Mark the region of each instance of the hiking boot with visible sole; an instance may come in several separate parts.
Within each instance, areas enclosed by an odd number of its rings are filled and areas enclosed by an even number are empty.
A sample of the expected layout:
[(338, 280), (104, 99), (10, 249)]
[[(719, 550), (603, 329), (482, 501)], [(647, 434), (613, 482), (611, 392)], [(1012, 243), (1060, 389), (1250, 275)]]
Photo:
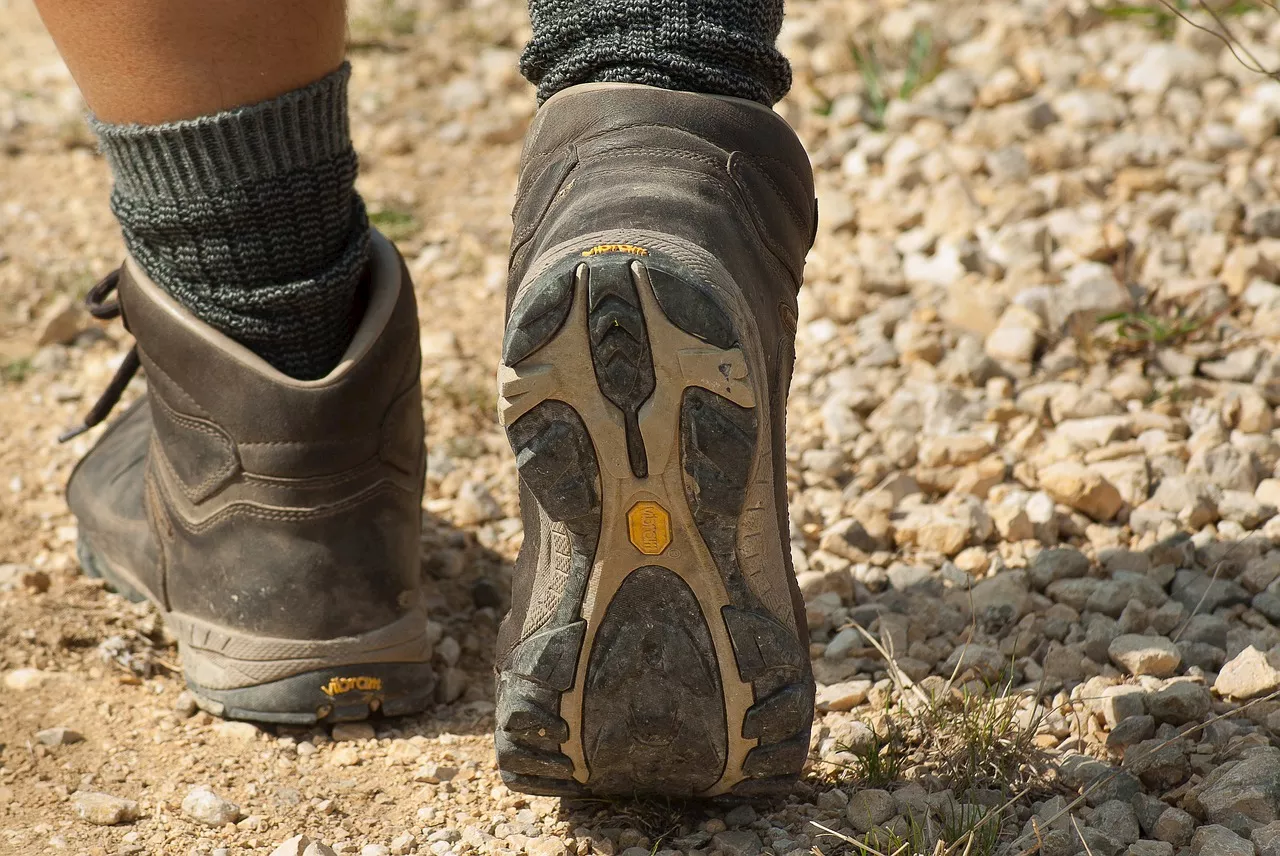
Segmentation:
[(203, 709), (230, 718), (290, 723), (360, 719), (377, 710), (393, 715), (423, 709), (431, 699), (434, 680), (420, 580), (420, 505), (425, 465), (419, 370), (419, 332), (412, 284), (394, 247), (375, 233), (362, 320), (343, 360), (325, 379), (295, 381), (191, 315), (128, 261), (106, 287), (118, 287), (120, 309), (137, 341), (136, 358), (148, 377), (148, 392), (107, 430), (70, 477), (67, 500), (79, 523), (79, 555), (85, 572), (104, 578), (124, 595), (157, 603), (179, 644), (186, 682)]
[(794, 356), (796, 296), (816, 220), (810, 164), (798, 139), (778, 114), (753, 102), (629, 85), (594, 84), (566, 89), (541, 107), (526, 142), (517, 201), (502, 363), (498, 372), (500, 418), (516, 456), (526, 537), (514, 573), (513, 606), (499, 636), (496, 749), (502, 776), (511, 789), (540, 794), (701, 796), (770, 794), (788, 789), (807, 758), (814, 696), (803, 607), (790, 565), (785, 485), (784, 410)]

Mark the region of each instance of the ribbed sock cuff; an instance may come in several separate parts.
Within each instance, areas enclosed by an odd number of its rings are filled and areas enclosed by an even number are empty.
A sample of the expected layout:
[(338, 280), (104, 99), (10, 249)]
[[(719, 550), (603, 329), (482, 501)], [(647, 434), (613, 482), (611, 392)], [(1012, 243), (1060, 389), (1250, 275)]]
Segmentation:
[(347, 63), (320, 80), (267, 101), (203, 117), (158, 125), (106, 124), (90, 116), (89, 123), (112, 170), (116, 193), (124, 197), (185, 197), (215, 195), (235, 185), (271, 179), (291, 172), (306, 170), (348, 154), (352, 149), (347, 108), (347, 89), (351, 68)]
[(791, 66), (774, 45), (783, 19), (783, 0), (529, 0), (533, 34), (521, 57), (521, 72), (537, 88), (540, 103), (568, 86), (596, 82), (636, 83), (676, 90), (740, 97), (771, 106), (784, 96), (791, 86)]
[(346, 64), (321, 80), (268, 101), (201, 118), (153, 126), (112, 125), (90, 120), (116, 180), (111, 201), (129, 251), (143, 269), (196, 317), (250, 348), (284, 373), (303, 379), (322, 377), (339, 362), (355, 329), (355, 293), (369, 257), (368, 221), (363, 204), (354, 189), (358, 163), (350, 139), (345, 97), (350, 68)]

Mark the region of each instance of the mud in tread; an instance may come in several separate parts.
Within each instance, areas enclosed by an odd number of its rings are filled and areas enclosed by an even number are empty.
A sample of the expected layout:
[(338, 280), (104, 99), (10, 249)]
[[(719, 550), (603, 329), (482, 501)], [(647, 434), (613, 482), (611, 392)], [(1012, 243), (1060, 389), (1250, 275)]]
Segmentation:
[(730, 318), (706, 292), (672, 273), (649, 265), (647, 271), (657, 302), (668, 319), (683, 330), (719, 348), (728, 349), (737, 344), (737, 336)]
[(586, 622), (579, 620), (563, 626), (545, 629), (533, 634), (518, 645), (508, 660), (507, 671), (528, 681), (557, 692), (562, 692), (573, 686), (578, 656), (586, 629)]
[(715, 648), (695, 594), (679, 576), (666, 568), (650, 566), (631, 571), (612, 600), (597, 633), (588, 668), (582, 728), (590, 777), (586, 785), (596, 794), (631, 794), (639, 785), (652, 792), (689, 796), (712, 787), (722, 775), (727, 755), (725, 709)]
[(521, 793), (533, 795), (572, 798), (588, 797), (588, 791), (574, 779), (559, 779), (529, 775), (517, 774), (504, 769), (500, 769), (501, 778), (510, 790)]
[(693, 513), (695, 523), (735, 603), (753, 603), (754, 599), (739, 569), (736, 553), (737, 530), (756, 451), (757, 419), (754, 408), (743, 408), (705, 389), (691, 387), (685, 392), (680, 419), (680, 444), (686, 499)]
[(629, 464), (636, 479), (648, 476), (648, 463), (639, 426), (639, 409), (656, 389), (656, 379), (650, 345), (632, 269), (626, 257), (593, 263), (587, 266), (589, 311), (588, 320), (594, 374), (601, 393), (622, 413), (625, 422)]
[(574, 273), (566, 272), (560, 276), (549, 280), (540, 287), (527, 293), (513, 309), (504, 335), (503, 350), (503, 361), (510, 366), (522, 360), (544, 345), (557, 333), (568, 316), (574, 291)]
[(507, 428), (508, 439), (514, 452), (520, 477), (552, 520), (565, 523), (575, 536), (575, 549), (593, 553), (599, 533), (601, 492), (598, 467), (594, 447), (580, 416), (573, 408), (563, 402), (548, 400), (539, 404)]
[(798, 773), (806, 760), (809, 746), (809, 735), (807, 727), (804, 732), (786, 740), (771, 744), (758, 746), (750, 751), (743, 766), (744, 773), (753, 778), (768, 778), (783, 775)]
[(549, 518), (568, 529), (570, 560), (564, 588), (546, 624), (521, 641), (502, 664), (497, 686), (495, 750), (505, 781), (524, 792), (552, 795), (576, 795), (582, 790), (573, 777), (573, 762), (560, 751), (560, 744), (568, 738), (569, 726), (560, 715), (560, 695), (573, 685), (587, 624), (577, 616), (599, 538), (601, 507), (600, 477), (594, 448), (579, 413), (562, 401), (543, 401), (507, 428), (521, 478)]
[(702, 388), (687, 389), (681, 412), (681, 451), (686, 495), (700, 533), (720, 571), (734, 605), (722, 610), (741, 678), (752, 685), (755, 704), (746, 712), (741, 725), (741, 737), (760, 741), (749, 753), (742, 771), (754, 780), (798, 775), (805, 761), (812, 722), (815, 687), (809, 673), (808, 656), (794, 632), (769, 615), (756, 599), (741, 572), (736, 555), (738, 528), (757, 451), (758, 425), (756, 408), (743, 408)]
[(525, 775), (551, 779), (572, 779), (573, 763), (560, 752), (541, 751), (516, 744), (505, 731), (498, 731), (495, 740), (495, 748), (504, 770), (519, 775)]
[(742, 735), (749, 739), (758, 739), (764, 744), (776, 742), (790, 737), (803, 728), (807, 727), (812, 716), (813, 696), (801, 682), (787, 685), (761, 700), (751, 707), (744, 718)]
[(807, 656), (794, 632), (770, 616), (758, 612), (726, 607), (722, 612), (734, 651), (741, 679), (751, 683), (756, 701), (743, 718), (741, 736), (760, 741), (747, 755), (742, 771), (751, 779), (773, 779), (798, 775), (806, 760), (812, 723), (815, 691)]

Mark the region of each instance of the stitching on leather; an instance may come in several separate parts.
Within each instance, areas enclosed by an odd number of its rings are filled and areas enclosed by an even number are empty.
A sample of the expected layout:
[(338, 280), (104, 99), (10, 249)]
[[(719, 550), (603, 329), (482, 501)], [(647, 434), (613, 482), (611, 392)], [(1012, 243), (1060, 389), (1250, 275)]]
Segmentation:
[[(291, 441), (266, 441), (236, 440), (220, 429), (220, 435), (233, 445), (230, 447), (234, 457), (234, 449), (238, 447), (267, 446), (337, 446), (349, 443), (353, 440), (381, 435), (381, 428), (352, 434), (345, 438), (329, 440)], [(175, 390), (191, 403), (196, 408), (204, 412), (203, 408), (193, 399), (160, 367), (156, 366), (156, 371), (172, 384)], [(157, 392), (150, 397), (161, 402), (168, 411), (179, 419), (192, 419), (172, 409)], [(397, 393), (397, 397), (403, 393)]]
[[(411, 477), (421, 471), (425, 456), (425, 426), (422, 415), (421, 390), (417, 384), (413, 384), (393, 396), (384, 413), (380, 426), (377, 451), (375, 459), (382, 464)], [(412, 436), (406, 441), (399, 433), (399, 429), (406, 421), (406, 407)]]
[[(720, 146), (697, 133), (688, 129), (660, 122), (647, 122), (630, 124), (614, 127), (597, 129), (594, 133), (580, 138), (573, 143), (581, 150), (584, 144), (612, 135), (628, 131), (642, 129), (662, 129), (677, 132), (702, 141), (716, 148), (723, 150)], [(562, 142), (559, 147), (543, 150), (547, 153), (554, 152), (558, 148), (568, 144)]]
[[(732, 198), (744, 197), (751, 210), (743, 210), (740, 205), (738, 209), (752, 220), (762, 244), (781, 261), (793, 281), (799, 278), (795, 266), (785, 259), (788, 254), (785, 246), (773, 239), (765, 225), (765, 220), (752, 192), (732, 170), (725, 168), (728, 158), (724, 163), (701, 154), (655, 147), (636, 146), (612, 149), (581, 157), (578, 163), (578, 170), (612, 160), (619, 160), (635, 154), (648, 154), (705, 164), (718, 168), (718, 173), (723, 176), (739, 190), (739, 194), (727, 194)], [(751, 162), (751, 156), (738, 152), (744, 165), (752, 168), (754, 173), (761, 176), (787, 210), (794, 224), (803, 229), (804, 221), (782, 190), (770, 176)], [(716, 178), (688, 170), (674, 170), (668, 167), (654, 166), (648, 169), (683, 172), (695, 175), (705, 184)], [(592, 170), (591, 176), (623, 173), (631, 170)], [(537, 230), (535, 226), (530, 228), (531, 233)]]
[[(733, 192), (730, 185), (736, 188), (737, 184), (727, 172), (722, 171), (720, 175), (724, 180), (697, 170), (679, 168), (678, 166), (651, 166), (649, 171), (656, 172), (678, 173), (692, 177), (699, 183), (718, 190), (722, 196), (743, 218), (752, 219), (751, 213), (743, 207), (740, 198), (742, 194)], [(586, 178), (613, 175), (634, 175), (634, 168), (602, 168), (598, 162)], [(587, 161), (580, 159), (570, 174), (582, 171)], [(512, 259), (520, 252), (526, 249), (527, 244), (522, 244), (512, 252)], [(596, 155), (591, 160), (602, 161), (612, 159), (607, 155)], [(541, 225), (540, 221), (530, 230), (532, 235)], [(758, 236), (760, 230), (757, 223), (755, 230)], [(527, 272), (522, 279), (527, 279), (531, 272)], [(775, 252), (771, 247), (765, 246), (768, 251)]]
[(803, 231), (807, 231), (807, 225), (801, 213), (793, 205), (786, 194), (775, 181), (768, 171), (757, 167), (750, 155), (743, 154), (741, 158), (745, 167), (751, 167), (754, 174), (762, 178), (772, 188), (778, 199), (787, 209), (794, 223)]
[(186, 484), (178, 474), (167, 456), (161, 444), (157, 443), (154, 455), (152, 457), (162, 468), (172, 481), (176, 482), (182, 492), (189, 502), (196, 504), (203, 500), (196, 498), (203, 495), (203, 491), (197, 491), (193, 494)]
[[(739, 187), (728, 173), (723, 174), (729, 181), (722, 181), (700, 172), (672, 167), (660, 167), (652, 167), (652, 171), (680, 173), (694, 177), (698, 183), (714, 189), (733, 207), (741, 218), (751, 221), (757, 240), (770, 254), (777, 255), (777, 250), (773, 243), (762, 236), (758, 211), (754, 209), (754, 202), (748, 199), (753, 209), (750, 211), (743, 207), (743, 193), (733, 191)], [(617, 174), (628, 175), (632, 173), (633, 169), (604, 169), (593, 172), (594, 176)]]
[[(577, 162), (561, 181), (561, 185), (584, 165), (629, 152), (672, 156), (720, 167), (739, 191), (737, 196), (752, 196), (726, 166), (733, 153), (695, 131), (683, 127), (657, 122), (644, 122), (602, 129), (573, 141), (528, 153), (528, 159), (535, 161), (552, 157), (571, 146), (578, 152)], [(648, 147), (623, 147), (583, 156), (583, 148), (610, 136), (641, 129), (661, 129), (694, 138), (725, 153), (722, 161), (709, 156), (670, 148)], [(793, 221), (803, 228), (807, 221), (767, 170), (755, 166), (754, 161), (765, 161), (776, 165), (788, 174), (803, 188), (806, 184), (802, 176), (786, 161), (767, 155), (759, 155), (738, 150), (740, 157), (757, 170), (786, 207)], [(783, 247), (765, 235), (760, 210), (753, 199), (749, 199), (758, 238), (767, 249), (781, 260), (794, 282), (800, 278), (793, 265), (781, 258), (787, 254)], [(554, 195), (548, 205), (535, 220), (514, 234), (509, 259), (512, 263), (538, 230), (555, 200)], [(519, 219), (516, 213), (524, 200), (523, 195), (517, 198), (513, 219)], [(539, 180), (555, 160), (550, 160), (538, 173)], [(740, 129), (744, 126), (739, 122), (734, 123)]]
[(378, 468), (383, 462), (375, 457), (342, 472), (328, 475), (299, 478), (285, 478), (244, 472), (244, 480), (268, 487), (302, 489), (332, 487), (354, 481)]
[(718, 159), (700, 153), (683, 151), (653, 146), (626, 146), (624, 147), (605, 149), (582, 158), (579, 163), (585, 165), (598, 160), (615, 159), (628, 155), (651, 155), (663, 157), (673, 157), (706, 164), (718, 169), (722, 173), (727, 172), (724, 168), (727, 159)]
[[(703, 173), (671, 167), (653, 167), (653, 171), (678, 172), (693, 176), (699, 183), (715, 189), (734, 207), (738, 214), (751, 223), (756, 239), (769, 255), (773, 257), (774, 262), (792, 283), (794, 289), (798, 290), (801, 282), (800, 274), (785, 261), (785, 249), (769, 237), (767, 231), (763, 227), (763, 221), (759, 210), (751, 194), (745, 192), (737, 180), (732, 175), (725, 173), (730, 182), (720, 181)], [(593, 171), (593, 176), (617, 174), (631, 174), (632, 169), (602, 169)], [(743, 207), (743, 198), (751, 207), (750, 212)]]
[(778, 159), (766, 156), (758, 158), (754, 155), (739, 150), (731, 153), (723, 161), (703, 154), (653, 146), (620, 146), (584, 156), (580, 160), (580, 165), (585, 166), (598, 161), (619, 158), (626, 155), (646, 155), (677, 158), (707, 164), (734, 180), (733, 171), (725, 167), (734, 153), (742, 162), (767, 183), (781, 203), (787, 210), (794, 224), (805, 231), (807, 224), (804, 214), (795, 207), (788, 194), (765, 169), (760, 168), (756, 160), (766, 160), (784, 167), (793, 177), (797, 177), (795, 172)]
[[(527, 198), (529, 192), (547, 173), (551, 167), (561, 158), (547, 158), (545, 163), (535, 176), (522, 183), (524, 184), (523, 192), (518, 195), (513, 205), (513, 209), (518, 210)], [(559, 157), (567, 158), (568, 154), (567, 151)]]
[[(162, 489), (156, 477), (152, 462), (157, 458), (150, 454), (144, 467), (144, 509), (155, 538), (157, 548), (158, 572), (161, 600), (166, 610), (171, 608), (168, 589), (169, 561), (169, 545), (173, 535), (172, 518), (161, 496)], [(149, 445), (153, 447), (159, 443), (153, 431)]]
[[(696, 179), (698, 183), (714, 188), (719, 191), (730, 204), (734, 206), (738, 213), (744, 217), (749, 216), (750, 212), (743, 208), (739, 195), (731, 192), (727, 183), (701, 172), (672, 166), (653, 166), (650, 171), (659, 172), (678, 173), (690, 176)], [(615, 168), (613, 169), (597, 169), (592, 172), (592, 177), (612, 175), (630, 175), (634, 173), (634, 169), (628, 168)]]
[(780, 279), (790, 278), (793, 285), (793, 292), (798, 292), (803, 283), (803, 271), (798, 272), (788, 269), (776, 256), (765, 260), (773, 267), (775, 275)]
[(524, 215), (522, 208), (527, 201), (529, 193), (557, 163), (562, 163), (566, 167), (553, 192), (536, 215), (531, 217), (531, 222), (518, 232), (513, 234), (512, 247), (509, 253), (509, 260), (534, 235), (559, 196), (561, 189), (582, 163), (576, 153), (578, 148), (572, 143), (552, 151), (559, 152), (558, 156), (549, 159), (537, 175), (518, 196), (514, 204), (512, 213), (513, 225)]
[(793, 281), (798, 279), (798, 275), (786, 259), (785, 248), (772, 238), (765, 226), (764, 218), (752, 194), (735, 178), (734, 185), (739, 189), (739, 194), (751, 208), (752, 216), (752, 221), (758, 237), (762, 242), (789, 273)]
[(310, 510), (292, 510), (261, 507), (248, 502), (238, 502), (216, 512), (204, 521), (196, 522), (177, 515), (176, 524), (189, 534), (199, 535), (228, 520), (238, 517), (246, 517), (284, 522), (302, 522), (336, 516), (359, 506), (385, 492), (401, 492), (407, 494), (413, 492), (388, 479), (383, 479), (363, 491), (337, 503)]
[(743, 156), (752, 160), (764, 161), (777, 165), (793, 177), (803, 190), (808, 184), (802, 174), (797, 172), (789, 163), (771, 155), (743, 152)]
[[(726, 159), (731, 152), (722, 146), (699, 133), (683, 127), (657, 122), (631, 124), (607, 129), (601, 129), (589, 136), (581, 138), (576, 143), (580, 151), (584, 143), (597, 140), (608, 135), (636, 129), (664, 129), (690, 136), (724, 152)], [(802, 174), (796, 171), (788, 162), (766, 154), (750, 153), (743, 151), (743, 155), (755, 159), (766, 160), (777, 165), (791, 175), (803, 189), (807, 184)], [(559, 146), (541, 151), (537, 156), (543, 157), (552, 153), (568, 144), (562, 142)], [(735, 126), (740, 129), (744, 127), (741, 122), (734, 122)]]
[[(204, 493), (234, 473), (237, 468), (237, 459), (234, 442), (220, 429), (213, 428), (177, 412), (164, 401), (163, 396), (158, 394), (153, 397), (166, 415), (180, 426), (208, 435), (223, 447), (228, 457), (223, 466), (213, 472), (194, 488), (195, 494), (188, 493), (188, 498), (195, 502), (195, 496)], [(159, 452), (166, 465), (187, 493), (187, 482), (177, 474), (161, 442)]]
[(798, 281), (800, 273), (796, 266), (791, 262), (786, 247), (772, 236), (762, 213), (757, 203), (747, 188), (741, 188), (754, 214), (756, 228), (762, 240), (793, 281)]
[(313, 447), (336, 446), (349, 445), (355, 439), (381, 435), (379, 430), (356, 433), (344, 438), (330, 440), (286, 441), (242, 441), (237, 444), (242, 447), (271, 446)]
[[(211, 419), (211, 414), (188, 393), (158, 364), (148, 356), (144, 355), (140, 348), (139, 353), (152, 368), (147, 368), (144, 364), (144, 371), (149, 372), (153, 371), (163, 377), (173, 389), (180, 396), (196, 410), (201, 418)], [(161, 397), (157, 394), (157, 398)]]
[[(257, 475), (242, 471), (243, 480), (247, 482), (255, 482), (260, 485), (282, 489), (306, 490), (327, 488), (358, 480), (361, 476), (366, 476), (381, 464), (380, 459), (372, 458), (354, 468), (332, 476), (312, 477), (300, 479), (278, 479), (268, 476)], [(185, 484), (162, 449), (158, 449), (155, 456), (171, 479), (181, 487), (188, 500), (194, 505), (199, 505), (210, 497), (205, 497), (199, 500), (188, 492)]]

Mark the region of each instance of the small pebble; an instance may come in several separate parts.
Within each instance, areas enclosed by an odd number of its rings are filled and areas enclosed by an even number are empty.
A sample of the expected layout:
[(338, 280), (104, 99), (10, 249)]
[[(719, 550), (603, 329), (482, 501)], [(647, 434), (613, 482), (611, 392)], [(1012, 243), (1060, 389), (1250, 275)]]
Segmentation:
[(86, 792), (80, 791), (73, 796), (72, 801), (77, 816), (91, 824), (108, 826), (131, 822), (139, 818), (139, 805), (134, 801), (99, 792)]
[(205, 786), (198, 786), (190, 790), (182, 802), (182, 812), (192, 819), (209, 826), (218, 827), (233, 823), (241, 817), (240, 806), (219, 796)]
[(83, 736), (78, 732), (72, 729), (64, 727), (54, 727), (37, 732), (36, 737), (39, 743), (50, 746), (67, 745), (78, 743), (84, 740)]

